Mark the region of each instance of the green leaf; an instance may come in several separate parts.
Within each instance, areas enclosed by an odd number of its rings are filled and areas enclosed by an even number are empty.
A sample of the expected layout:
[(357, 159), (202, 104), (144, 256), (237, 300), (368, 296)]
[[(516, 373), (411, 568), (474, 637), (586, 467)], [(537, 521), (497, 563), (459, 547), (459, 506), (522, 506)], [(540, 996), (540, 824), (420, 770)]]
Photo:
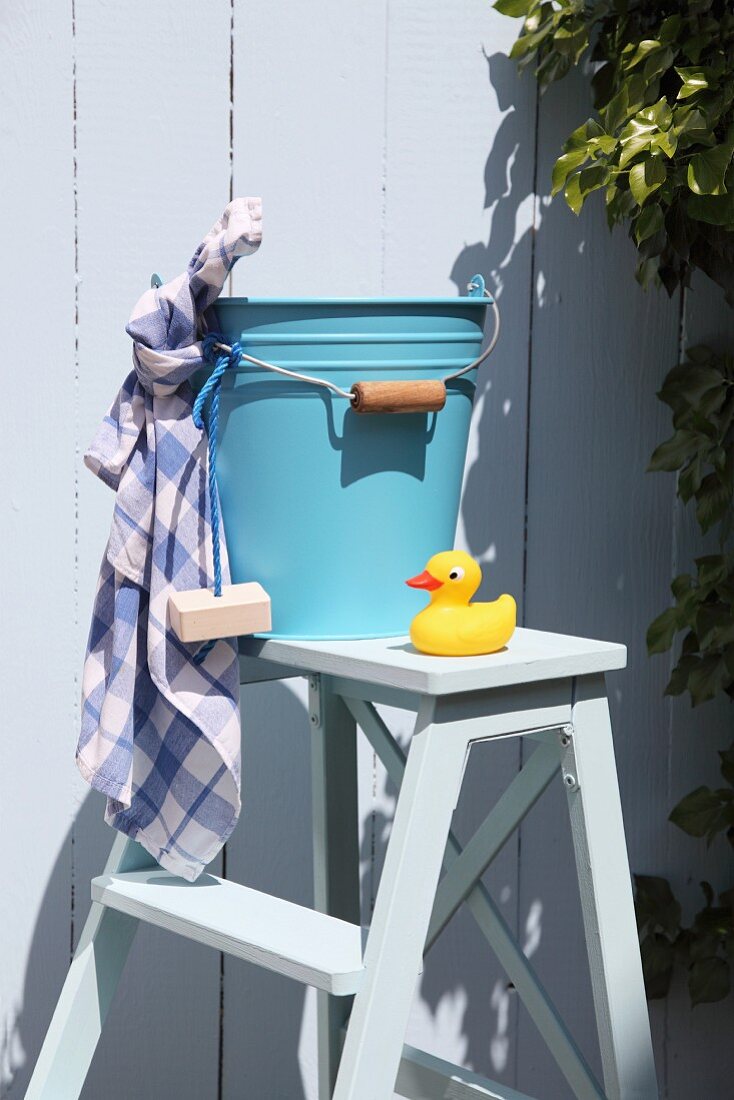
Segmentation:
[(700, 456), (697, 456), (688, 466), (683, 469), (679, 475), (678, 482), (678, 495), (685, 504), (698, 492), (703, 478), (702, 463)]
[(590, 118), (570, 134), (564, 145), (564, 151), (568, 152), (576, 149), (587, 148), (591, 140), (604, 136), (605, 132), (601, 125), (594, 119)]
[(722, 520), (732, 505), (732, 496), (731, 489), (720, 477), (717, 473), (711, 473), (704, 478), (697, 494), (697, 500), (696, 517), (703, 532), (710, 530), (714, 525)]
[(711, 86), (711, 81), (715, 87), (716, 82), (711, 70), (703, 67), (678, 68), (674, 69), (682, 81), (682, 86), (678, 93), (677, 99), (688, 98), (693, 95), (706, 90)]
[(678, 696), (688, 689), (689, 678), (692, 673), (698, 666), (700, 659), (693, 655), (684, 655), (679, 660), (671, 675), (669, 682), (665, 690), (665, 695), (670, 696)]
[(609, 133), (614, 133), (627, 119), (629, 104), (629, 90), (626, 82), (620, 90), (610, 101), (603, 112), (604, 125)]
[(655, 86), (655, 95), (659, 89), (659, 78), (670, 69), (675, 56), (673, 50), (664, 46), (662, 49), (652, 52), (645, 62), (642, 72), (646, 81), (650, 84), (651, 88)]
[(673, 117), (672, 112), (665, 97), (662, 97), (654, 104), (644, 109), (639, 112), (637, 118), (644, 121), (652, 123), (656, 129), (666, 130), (670, 127)]
[(658, 259), (654, 257), (644, 259), (639, 262), (635, 271), (635, 278), (644, 289), (653, 281), (655, 277), (659, 275), (660, 267)]
[(629, 180), (630, 190), (638, 203), (641, 207), (648, 196), (665, 182), (667, 171), (664, 161), (661, 157), (652, 156), (635, 165), (630, 169)]
[(651, 142), (651, 149), (659, 149), (671, 160), (676, 151), (678, 143), (678, 137), (672, 129), (666, 131), (662, 131), (654, 136)]
[(694, 837), (701, 838), (710, 833), (720, 823), (722, 810), (721, 801), (714, 791), (707, 787), (701, 786), (688, 794), (674, 807), (669, 816), (669, 820), (683, 831)]
[(727, 605), (719, 602), (705, 602), (700, 606), (697, 614), (695, 627), (702, 652), (709, 649), (716, 645), (721, 645), (733, 639), (727, 634), (734, 629), (734, 619), (731, 608)]
[(664, 402), (674, 407), (677, 399), (682, 398), (688, 405), (697, 405), (706, 394), (712, 390), (718, 390), (723, 387), (724, 381), (721, 371), (711, 366), (706, 362), (688, 362), (672, 369), (668, 374), (658, 395)]
[(650, 624), (646, 636), (647, 648), (650, 655), (664, 652), (670, 649), (675, 635), (679, 629), (678, 612), (676, 608), (668, 608)]
[(671, 590), (677, 601), (683, 600), (686, 595), (691, 592), (693, 582), (690, 574), (680, 574), (674, 578), (671, 584)]
[(678, 13), (667, 17), (661, 25), (658, 36), (661, 43), (665, 45), (673, 45), (678, 38), (682, 25), (682, 17)]
[(585, 24), (572, 23), (570, 26), (564, 25), (554, 34), (553, 39), (556, 50), (563, 56), (569, 58), (575, 65), (588, 45), (588, 33)]
[(687, 197), (686, 208), (689, 215), (699, 221), (712, 225), (725, 226), (730, 230), (734, 230), (734, 193), (727, 193), (723, 195), (703, 195), (691, 194)]
[(652, 130), (647, 130), (635, 134), (626, 139), (622, 139), (622, 151), (619, 160), (619, 165), (620, 169), (625, 168), (630, 161), (642, 151), (650, 152), (653, 139)]
[(697, 569), (699, 585), (708, 591), (726, 581), (732, 564), (724, 555), (707, 555), (694, 559)]
[(580, 174), (575, 174), (570, 177), (566, 183), (564, 189), (564, 195), (567, 203), (571, 209), (576, 215), (580, 214), (585, 198), (581, 191), (580, 184)]
[(734, 788), (734, 745), (727, 750), (719, 752), (721, 763), (721, 773), (725, 780)]
[(665, 936), (653, 932), (644, 937), (640, 944), (640, 950), (646, 995), (649, 1000), (661, 999), (667, 996), (671, 982), (675, 958), (674, 947)]
[(676, 108), (674, 115), (674, 125), (680, 134), (684, 134), (691, 135), (692, 139), (709, 132), (709, 125), (705, 116), (700, 109), (687, 105), (688, 106)]
[(528, 15), (531, 9), (535, 6), (532, 0), (495, 0), (493, 7), (502, 14), (514, 18), (524, 17)]
[(665, 226), (668, 244), (682, 261), (689, 262), (691, 242), (697, 234), (697, 228), (689, 217), (682, 202), (672, 199), (665, 215)]
[(701, 442), (699, 433), (684, 429), (678, 429), (671, 438), (658, 446), (653, 453), (648, 467), (648, 471), (677, 471), (689, 459), (693, 457), (699, 449)]
[(589, 155), (585, 148), (579, 148), (564, 154), (557, 160), (554, 166), (552, 174), (552, 195), (556, 195), (563, 188), (570, 173), (585, 163)]
[(696, 195), (719, 195), (726, 194), (726, 187), (724, 181), (724, 177), (732, 158), (734, 147), (728, 143), (719, 145), (696, 154), (692, 157), (688, 167), (687, 178), (689, 187)]
[(593, 191), (598, 189), (606, 184), (610, 177), (610, 169), (604, 164), (596, 164), (582, 170), (579, 175), (579, 185), (581, 194), (585, 197)]
[(710, 700), (723, 689), (729, 678), (725, 662), (722, 656), (718, 654), (713, 654), (702, 658), (695, 669), (690, 674), (688, 680), (688, 687), (694, 707)]
[(619, 162), (620, 168), (624, 168), (630, 160), (641, 152), (649, 149), (658, 127), (652, 119), (644, 117), (643, 112), (640, 112), (626, 124), (620, 135), (620, 141), (623, 147)]
[(638, 928), (643, 929), (648, 926), (654, 929), (659, 927), (673, 938), (678, 933), (681, 917), (681, 908), (674, 896), (668, 881), (664, 878), (657, 876), (636, 875), (634, 879), (636, 889), (635, 896), (635, 906)]
[(594, 152), (598, 151), (606, 155), (610, 154), (617, 148), (618, 142), (617, 138), (606, 134), (593, 140), (592, 147)]
[(552, 27), (545, 23), (539, 30), (532, 33), (522, 33), (515, 42), (512, 47), (509, 55), (512, 59), (519, 60), (534, 52), (552, 33)]
[(728, 995), (730, 988), (730, 969), (727, 961), (720, 957), (714, 956), (694, 963), (689, 972), (688, 987), (693, 1008), (698, 1004), (718, 1001), (724, 999)]
[(560, 79), (567, 74), (571, 67), (571, 59), (551, 50), (550, 49), (545, 57), (535, 70), (535, 76), (539, 83), (543, 88)]
[(657, 202), (644, 208), (635, 223), (635, 237), (638, 244), (657, 233), (663, 227), (664, 219), (662, 208)]
[(661, 43), (655, 39), (648, 39), (640, 41), (630, 61), (626, 62), (625, 69), (630, 70), (653, 53), (661, 49)]

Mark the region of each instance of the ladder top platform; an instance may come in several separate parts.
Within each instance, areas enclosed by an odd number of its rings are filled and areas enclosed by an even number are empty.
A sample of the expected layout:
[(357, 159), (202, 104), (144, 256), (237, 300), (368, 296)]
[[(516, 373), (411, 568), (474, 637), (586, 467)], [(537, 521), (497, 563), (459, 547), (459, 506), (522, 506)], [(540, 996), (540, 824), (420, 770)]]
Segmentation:
[(192, 884), (157, 867), (150, 870), (102, 875), (92, 880), (92, 899), (108, 907), (333, 994), (346, 995), (355, 993), (361, 985), (363, 974), (362, 947), (362, 929), (355, 925), (206, 873)]
[(523, 683), (597, 673), (623, 668), (626, 664), (626, 646), (616, 643), (592, 640), (522, 628), (518, 628), (506, 648), (498, 653), (474, 657), (432, 657), (419, 653), (406, 636), (349, 641), (305, 641), (285, 639), (246, 637), (240, 639), (240, 651), (244, 658), (256, 657), (294, 669), (370, 682), (421, 694), (439, 695), (501, 687)]

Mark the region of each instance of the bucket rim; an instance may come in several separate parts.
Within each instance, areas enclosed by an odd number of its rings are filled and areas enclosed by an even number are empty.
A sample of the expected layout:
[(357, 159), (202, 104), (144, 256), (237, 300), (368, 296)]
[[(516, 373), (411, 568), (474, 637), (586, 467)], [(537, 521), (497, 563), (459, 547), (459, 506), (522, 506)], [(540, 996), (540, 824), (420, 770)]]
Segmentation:
[(242, 307), (247, 305), (266, 306), (290, 306), (294, 305), (311, 306), (364, 306), (371, 305), (390, 306), (417, 305), (464, 306), (468, 305), (485, 308), (492, 302), (488, 296), (414, 297), (290, 297), (268, 298), (245, 296), (221, 296), (216, 301), (213, 307), (224, 306)]

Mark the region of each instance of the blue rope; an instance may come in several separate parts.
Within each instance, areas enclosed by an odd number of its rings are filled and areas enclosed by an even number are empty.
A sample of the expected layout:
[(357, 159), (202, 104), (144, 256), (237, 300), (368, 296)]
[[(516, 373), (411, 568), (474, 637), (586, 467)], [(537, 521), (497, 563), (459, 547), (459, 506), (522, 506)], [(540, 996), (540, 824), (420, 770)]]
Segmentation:
[[(215, 354), (214, 345), (222, 342), (222, 337), (217, 334), (208, 334), (202, 341), (204, 356), (208, 361), (214, 363), (214, 369), (195, 399), (192, 415), (196, 427), (208, 432), (208, 483), (209, 487), (214, 583), (214, 595), (219, 598), (222, 594), (222, 584), (219, 499), (217, 487), (216, 466), (221, 379), (227, 370), (238, 365), (242, 351), (239, 343), (233, 344), (229, 353)], [(213, 639), (206, 642), (196, 654), (195, 663), (200, 664), (215, 645), (217, 640)], [(211, 397), (206, 424), (204, 417), (204, 408)]]

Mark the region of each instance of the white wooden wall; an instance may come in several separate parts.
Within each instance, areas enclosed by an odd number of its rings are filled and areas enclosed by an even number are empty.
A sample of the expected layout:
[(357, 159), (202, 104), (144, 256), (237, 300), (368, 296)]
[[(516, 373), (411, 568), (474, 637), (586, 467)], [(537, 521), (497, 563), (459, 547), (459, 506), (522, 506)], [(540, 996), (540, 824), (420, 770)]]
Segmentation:
[[(126, 0), (16, 0), (0, 13), (3, 379), (1, 618), (0, 840), (5, 871), (0, 903), (0, 1097), (21, 1098), (88, 906), (88, 881), (111, 843), (99, 799), (80, 782), (73, 765), (81, 664), (96, 576), (113, 498), (82, 466), (81, 456), (129, 364), (126, 316), (154, 269), (173, 276), (232, 194), (263, 194), (266, 214), (263, 249), (235, 271), (234, 291), (267, 295), (452, 293), (479, 269), (500, 288), (505, 334), (477, 397), (459, 539), (487, 565), (486, 592), (514, 591), (528, 625), (625, 641), (631, 667), (611, 680), (621, 785), (633, 867), (667, 875), (694, 902), (699, 877), (723, 878), (724, 853), (704, 850), (666, 824), (667, 811), (688, 788), (716, 779), (714, 750), (728, 739), (728, 713), (713, 705), (698, 713), (661, 699), (670, 662), (645, 657), (645, 626), (666, 603), (668, 581), (696, 552), (695, 529), (675, 501), (673, 478), (643, 474), (653, 445), (668, 431), (667, 415), (653, 395), (682, 343), (734, 334), (734, 324), (716, 294), (699, 284), (683, 303), (640, 291), (632, 279), (633, 254), (622, 233), (610, 238), (595, 202), (579, 221), (547, 196), (550, 167), (564, 135), (583, 118), (587, 92), (571, 79), (538, 101), (532, 79), (519, 80), (505, 56), (516, 29), (481, 0), (285, 3), (281, 0)], [(88, 1100), (134, 1096), (198, 1100), (314, 1097), (314, 1006), (301, 987), (148, 929), (139, 936), (84, 1094)], [(472, 923), (460, 913), (430, 957), (415, 1006), (410, 1039), (547, 1100), (566, 1098), (565, 1086)], [(303, 902), (310, 902), (308, 738), (302, 689), (266, 684), (244, 695), (244, 816), (226, 855), (227, 875)], [(570, 844), (560, 793), (550, 791), (487, 879), (592, 1061), (597, 1062)], [(670, 1099), (730, 1096), (732, 1003), (689, 1010), (684, 989), (652, 1010), (661, 1083)], [(395, 801), (367, 749), (361, 757), (365, 911), (368, 915)], [(459, 831), (466, 834), (520, 763), (511, 743), (476, 754), (459, 811)]]

